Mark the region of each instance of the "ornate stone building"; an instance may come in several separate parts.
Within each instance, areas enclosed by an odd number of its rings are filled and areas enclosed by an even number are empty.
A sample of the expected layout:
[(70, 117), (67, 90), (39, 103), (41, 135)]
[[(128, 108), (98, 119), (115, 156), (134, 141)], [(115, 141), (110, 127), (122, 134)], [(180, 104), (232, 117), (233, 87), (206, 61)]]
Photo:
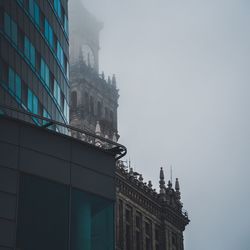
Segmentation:
[[(159, 193), (153, 188), (151, 182), (145, 183), (141, 174), (137, 173), (123, 162), (119, 160), (116, 167), (116, 184), (117, 188), (116, 217), (116, 250), (183, 250), (183, 232), (189, 221), (187, 213), (183, 211), (180, 196), (180, 188), (178, 179), (176, 179), (174, 188), (169, 180), (166, 186), (165, 183), (163, 169), (160, 170)], [(70, 115), (70, 121), (71, 125), (88, 131), (113, 141), (117, 141), (119, 137), (117, 126), (117, 116), (118, 100), (119, 96), (115, 76), (105, 78), (104, 73), (99, 74), (99, 33), (102, 28), (102, 24), (95, 19), (78, 1), (74, 0), (69, 3), (70, 7), (70, 81), (71, 88)], [(87, 138), (80, 138), (84, 140)]]
[(117, 164), (116, 175), (117, 192), (116, 205), (116, 249), (120, 250), (124, 249), (129, 250), (183, 250), (183, 232), (189, 221), (187, 213), (182, 210), (182, 204), (180, 200), (180, 186), (177, 178), (175, 182), (175, 188), (172, 187), (172, 184), (169, 180), (166, 188), (165, 183), (163, 169), (160, 170), (160, 179), (159, 183), (160, 191), (158, 194), (152, 187), (151, 181), (147, 183), (143, 181), (142, 175), (141, 175), (133, 171), (131, 167), (129, 171), (126, 171), (125, 166), (121, 164)]
[(81, 4), (78, 0), (69, 2), (71, 12), (70, 33), (70, 82), (71, 104), (70, 117), (71, 125), (91, 132), (95, 131), (102, 136), (116, 141), (119, 137), (117, 130), (117, 111), (119, 94), (116, 85), (116, 79), (114, 75), (106, 79), (103, 72), (100, 76), (98, 72), (99, 66), (99, 33), (103, 25), (95, 19)]

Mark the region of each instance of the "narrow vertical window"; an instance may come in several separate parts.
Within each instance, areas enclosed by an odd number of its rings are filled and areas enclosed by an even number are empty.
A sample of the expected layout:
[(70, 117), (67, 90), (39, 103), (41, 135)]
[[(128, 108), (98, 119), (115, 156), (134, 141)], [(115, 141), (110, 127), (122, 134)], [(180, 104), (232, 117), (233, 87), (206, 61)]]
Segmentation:
[(17, 26), (16, 24), (10, 17), (7, 13), (4, 13), (4, 31), (6, 34), (12, 41), (13, 42), (17, 45)]
[(32, 111), (34, 114), (38, 114), (38, 99), (34, 94), (33, 97), (33, 104)]
[(53, 38), (54, 36), (53, 31), (49, 23), (48, 22), (48, 21), (45, 17), (45, 22), (44, 20), (45, 26), (45, 35), (46, 39), (49, 43), (52, 48), (53, 48), (53, 43), (54, 45)]
[(24, 53), (26, 57), (27, 58), (28, 58), (29, 60), (30, 56), (29, 41), (27, 37), (25, 35), (24, 40)]
[(28, 91), (28, 107), (29, 111), (31, 111), (32, 113), (33, 107), (33, 94), (31, 90), (29, 88)]
[(29, 0), (29, 12), (32, 17), (34, 17), (34, 0)]
[(20, 78), (16, 73), (15, 78), (15, 92), (16, 96), (18, 99), (19, 102), (21, 99), (21, 80)]
[(8, 14), (4, 13), (4, 30), (6, 34), (10, 37), (11, 37), (11, 23), (10, 16)]
[(64, 15), (64, 29), (67, 35), (68, 35), (69, 30), (68, 29), (68, 19), (66, 15)]
[(24, 53), (27, 59), (29, 60), (33, 67), (35, 67), (35, 61), (36, 63), (35, 56), (35, 49), (34, 47), (27, 37), (25, 35), (24, 40)]
[(40, 23), (40, 12), (38, 4), (35, 2), (34, 5), (34, 16), (35, 22), (39, 27)]
[(10, 89), (14, 94), (15, 90), (15, 75), (14, 71), (10, 68), (9, 69), (9, 87)]
[(38, 4), (37, 5), (36, 1), (32, 0), (29, 0), (29, 12), (35, 22), (35, 24), (39, 26), (40, 24), (40, 10)]
[(33, 45), (31, 43), (30, 45), (30, 61), (33, 66), (34, 68), (35, 66), (35, 49)]
[(41, 57), (41, 62), (40, 73), (41, 77), (45, 83), (48, 88), (49, 86), (49, 77), (50, 79), (49, 73), (49, 69), (47, 65), (43, 59)]
[(13, 42), (17, 45), (17, 27), (16, 23), (12, 20), (11, 21), (11, 37)]

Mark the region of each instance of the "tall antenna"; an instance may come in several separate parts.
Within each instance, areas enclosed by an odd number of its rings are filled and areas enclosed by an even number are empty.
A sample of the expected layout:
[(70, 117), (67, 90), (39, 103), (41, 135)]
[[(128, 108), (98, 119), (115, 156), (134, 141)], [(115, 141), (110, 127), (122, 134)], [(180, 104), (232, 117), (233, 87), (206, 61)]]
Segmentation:
[(170, 178), (172, 184), (172, 164), (170, 167)]

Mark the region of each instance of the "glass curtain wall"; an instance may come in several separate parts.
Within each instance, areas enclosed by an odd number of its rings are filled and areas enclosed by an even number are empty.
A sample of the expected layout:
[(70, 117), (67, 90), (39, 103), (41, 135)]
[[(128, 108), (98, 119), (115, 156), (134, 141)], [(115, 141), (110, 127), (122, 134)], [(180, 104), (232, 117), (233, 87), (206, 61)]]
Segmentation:
[(45, 179), (24, 174), (20, 176), (20, 187), (18, 211), (17, 249), (26, 250), (53, 250), (57, 249), (64, 250), (114, 250), (114, 202), (73, 188), (70, 190), (69, 186), (56, 183)]

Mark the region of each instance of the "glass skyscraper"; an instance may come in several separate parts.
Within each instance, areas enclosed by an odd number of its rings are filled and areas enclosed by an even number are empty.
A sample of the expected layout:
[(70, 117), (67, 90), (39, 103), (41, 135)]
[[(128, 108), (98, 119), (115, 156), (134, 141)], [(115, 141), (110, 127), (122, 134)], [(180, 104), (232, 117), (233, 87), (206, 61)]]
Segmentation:
[[(106, 149), (95, 145), (95, 136), (92, 144), (75, 139), (68, 134), (69, 112), (69, 62), (68, 13), (68, 0), (0, 0), (0, 149), (2, 153), (0, 160), (0, 249), (41, 250), (45, 249), (50, 250), (58, 249), (63, 250), (114, 250), (115, 159), (121, 150), (119, 145), (113, 143), (109, 145), (105, 141)], [(50, 125), (38, 117), (41, 116), (57, 121), (51, 128), (57, 132), (44, 128)], [(75, 131), (70, 127), (70, 132)]]
[[(69, 120), (69, 51), (68, 24), (68, 0), (0, 0), (0, 104), (5, 105), (26, 111), (64, 123), (68, 124)], [(3, 113), (26, 120), (31, 120), (38, 125), (42, 125), (42, 121), (37, 119), (24, 116), (7, 110), (0, 107), (2, 113)]]

